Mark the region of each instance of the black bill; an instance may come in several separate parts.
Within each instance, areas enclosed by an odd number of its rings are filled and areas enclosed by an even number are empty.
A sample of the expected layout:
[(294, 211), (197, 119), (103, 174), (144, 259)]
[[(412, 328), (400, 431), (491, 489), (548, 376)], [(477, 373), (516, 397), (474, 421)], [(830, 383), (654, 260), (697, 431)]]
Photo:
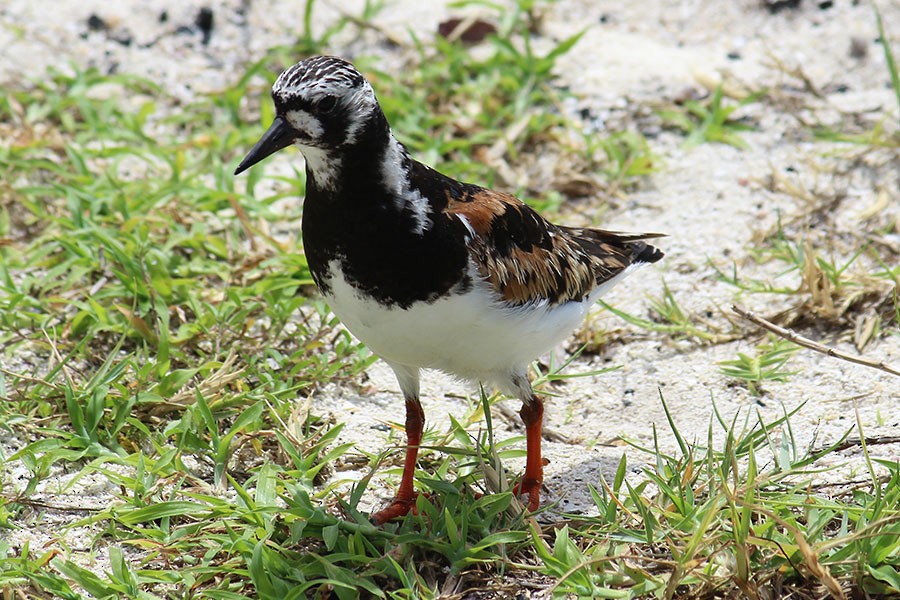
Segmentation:
[(239, 174), (276, 152), (292, 144), (296, 138), (296, 133), (283, 117), (277, 115), (272, 124), (237, 167), (235, 171), (235, 175)]

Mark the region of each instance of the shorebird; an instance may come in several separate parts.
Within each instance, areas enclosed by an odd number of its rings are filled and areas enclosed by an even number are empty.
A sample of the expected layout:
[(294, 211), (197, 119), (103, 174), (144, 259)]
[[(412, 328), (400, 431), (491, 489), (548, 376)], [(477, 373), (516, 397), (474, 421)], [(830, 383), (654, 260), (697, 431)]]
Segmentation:
[(582, 322), (595, 300), (640, 264), (657, 262), (664, 253), (643, 241), (658, 234), (630, 234), (552, 224), (514, 196), (450, 178), (414, 159), (393, 134), (369, 81), (350, 63), (337, 57), (319, 56), (305, 59), (281, 73), (271, 89), (277, 117), (236, 170), (237, 175), (284, 147), (296, 145), (305, 158), (307, 179), (302, 219), (303, 248), (315, 283), (344, 326), (393, 369), (405, 400), (407, 447), (402, 477), (395, 499), (371, 518), (378, 524), (406, 514), (415, 506), (414, 472), (425, 419), (419, 396), (420, 370), (434, 369), (493, 386), (522, 400), (520, 415), (525, 425), (527, 454), (524, 474), (514, 489), (532, 512), (539, 508), (543, 474), (541, 450), (543, 403), (530, 384), (527, 365), (565, 339)]

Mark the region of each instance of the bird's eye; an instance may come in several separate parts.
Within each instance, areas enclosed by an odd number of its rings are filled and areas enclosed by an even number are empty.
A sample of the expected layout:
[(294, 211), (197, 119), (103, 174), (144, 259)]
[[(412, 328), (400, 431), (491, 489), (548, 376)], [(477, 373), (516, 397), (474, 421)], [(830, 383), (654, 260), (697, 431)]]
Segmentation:
[(317, 103), (317, 111), (322, 114), (326, 114), (330, 113), (334, 110), (337, 105), (337, 98), (333, 96), (326, 96)]

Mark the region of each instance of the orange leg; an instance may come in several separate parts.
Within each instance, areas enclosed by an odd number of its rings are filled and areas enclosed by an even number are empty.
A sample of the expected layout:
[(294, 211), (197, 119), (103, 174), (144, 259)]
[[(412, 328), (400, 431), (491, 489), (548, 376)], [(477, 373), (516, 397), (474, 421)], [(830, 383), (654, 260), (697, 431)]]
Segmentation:
[(406, 398), (406, 424), (407, 444), (406, 453), (402, 477), (396, 496), (388, 507), (371, 515), (370, 520), (374, 523), (380, 525), (390, 520), (406, 515), (414, 508), (416, 496), (413, 487), (414, 473), (420, 444), (424, 427), (425, 417), (421, 404), (417, 398)]
[(520, 411), (520, 415), (525, 425), (526, 433), (526, 448), (527, 452), (525, 472), (521, 481), (514, 487), (513, 491), (516, 496), (527, 496), (527, 507), (529, 511), (534, 512), (540, 507), (540, 494), (543, 478), (543, 463), (541, 453), (543, 410), (543, 401), (536, 395), (532, 395), (529, 401), (525, 401)]

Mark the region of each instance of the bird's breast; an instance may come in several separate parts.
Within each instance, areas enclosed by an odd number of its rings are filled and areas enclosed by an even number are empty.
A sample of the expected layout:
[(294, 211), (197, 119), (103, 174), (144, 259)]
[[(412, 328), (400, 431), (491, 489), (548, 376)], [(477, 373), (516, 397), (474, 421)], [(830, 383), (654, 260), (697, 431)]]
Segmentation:
[(391, 363), (414, 367), (438, 369), (467, 379), (494, 382), (503, 380), (509, 373), (523, 369), (528, 363), (560, 342), (584, 317), (589, 306), (588, 302), (561, 305), (537, 304), (526, 307), (510, 307), (499, 302), (490, 285), (478, 277), (473, 264), (469, 268), (470, 286), (457, 288), (431, 301), (416, 301), (404, 307), (386, 304), (363, 292), (348, 278), (339, 260), (333, 260), (329, 267), (329, 291), (324, 295), (332, 309), (347, 329), (379, 356)]
[(327, 198), (308, 194), (304, 207), (302, 226), (304, 251), (313, 277), (324, 294), (331, 293), (335, 271), (332, 264), (336, 262), (342, 279), (359, 294), (387, 306), (408, 307), (417, 302), (433, 302), (457, 286), (465, 284), (467, 277), (468, 250), (464, 232), (447, 219), (437, 219), (427, 230), (419, 232), (410, 224), (419, 222), (405, 215), (375, 192), (364, 197), (350, 198)]

